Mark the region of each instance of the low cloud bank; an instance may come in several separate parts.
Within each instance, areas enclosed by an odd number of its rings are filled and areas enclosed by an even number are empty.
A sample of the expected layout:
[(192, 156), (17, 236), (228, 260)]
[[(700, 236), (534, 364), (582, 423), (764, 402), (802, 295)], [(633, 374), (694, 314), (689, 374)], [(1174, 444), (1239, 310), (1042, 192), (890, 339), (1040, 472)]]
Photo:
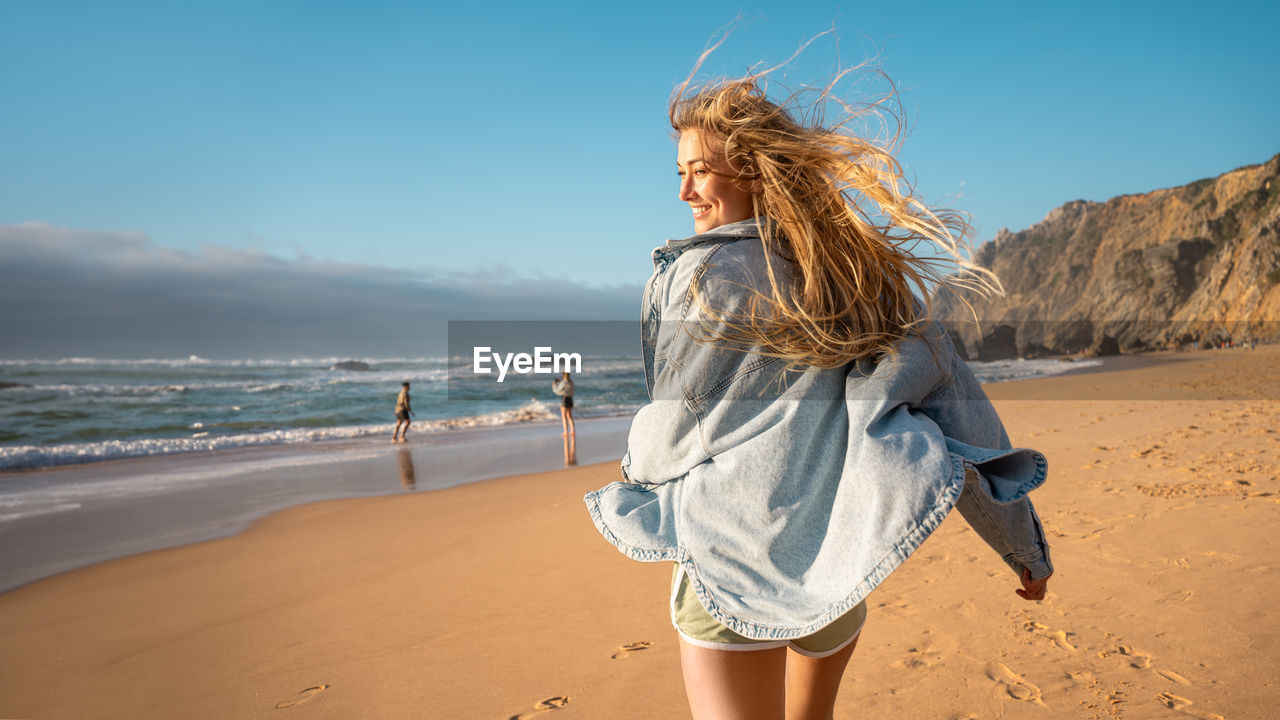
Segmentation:
[(502, 267), (445, 277), (370, 266), (301, 259), (285, 260), (257, 251), (208, 246), (196, 252), (165, 248), (138, 233), (84, 231), (34, 223), (0, 227), (0, 356), (11, 358), (93, 357), (184, 357), (193, 354), (211, 358), (296, 357), (409, 357), (444, 354), (448, 320), (632, 320), (638, 313), (640, 285), (591, 288), (564, 279), (522, 276)]

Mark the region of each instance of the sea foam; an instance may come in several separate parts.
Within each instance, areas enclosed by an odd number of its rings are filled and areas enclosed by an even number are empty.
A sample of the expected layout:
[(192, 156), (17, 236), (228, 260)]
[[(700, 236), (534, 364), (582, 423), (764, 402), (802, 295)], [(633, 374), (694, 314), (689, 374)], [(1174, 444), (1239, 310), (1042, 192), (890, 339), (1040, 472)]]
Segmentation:
[[(169, 438), (149, 438), (81, 443), (66, 443), (43, 446), (31, 445), (0, 447), (0, 471), (13, 471), (108, 460), (254, 447), (348, 439), (391, 434), (394, 423), (368, 425), (285, 429), (251, 433), (216, 435), (200, 432), (191, 437)], [(437, 433), (466, 428), (492, 427), (556, 419), (559, 415), (548, 402), (531, 400), (518, 408), (470, 416), (421, 420), (413, 423), (412, 428), (415, 433)]]

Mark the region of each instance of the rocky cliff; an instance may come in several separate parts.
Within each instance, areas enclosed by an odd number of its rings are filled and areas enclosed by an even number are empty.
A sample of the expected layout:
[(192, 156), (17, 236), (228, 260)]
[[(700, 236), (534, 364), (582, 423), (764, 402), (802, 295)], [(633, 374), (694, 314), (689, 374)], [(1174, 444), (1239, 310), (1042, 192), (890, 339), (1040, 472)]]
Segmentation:
[(1130, 352), (1255, 339), (1274, 340), (1280, 331), (1280, 163), (1279, 154), (1264, 164), (1249, 166), (1180, 187), (1113, 198), (1105, 202), (1074, 201), (1052, 210), (1039, 224), (1013, 234), (1004, 229), (977, 250), (976, 261), (995, 272), (1004, 285), (1006, 295), (985, 300), (968, 297), (979, 322), (956, 296), (942, 294), (935, 309), (970, 358), (987, 359), (1061, 354)]

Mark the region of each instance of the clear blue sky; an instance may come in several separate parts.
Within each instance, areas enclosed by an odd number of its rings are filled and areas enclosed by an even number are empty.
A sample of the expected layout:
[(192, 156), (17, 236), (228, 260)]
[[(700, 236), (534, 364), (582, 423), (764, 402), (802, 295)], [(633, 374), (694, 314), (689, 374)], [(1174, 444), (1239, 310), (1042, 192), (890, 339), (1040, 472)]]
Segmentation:
[[(111, 256), (112, 268), (158, 256), (225, 270), (239, 263), (270, 263), (278, 271), (340, 267), (478, 294), (483, 284), (557, 281), (588, 293), (618, 286), (628, 294), (649, 275), (648, 251), (667, 238), (691, 233), (689, 210), (675, 199), (674, 150), (666, 124), (665, 101), (708, 42), (737, 18), (731, 37), (706, 65), (702, 76), (737, 75), (756, 62), (778, 63), (816, 33), (836, 28), (805, 51), (779, 78), (796, 86), (870, 58), (897, 83), (909, 132), (901, 156), (926, 199), (972, 213), (979, 241), (1033, 224), (1059, 203), (1176, 186), (1280, 153), (1280, 66), (1274, 50), (1280, 2), (1027, 3), (702, 3), (80, 2), (0, 0), (0, 223), (10, 256), (49, 236), (77, 238), (67, 262), (80, 262), (94, 237), (126, 241), (139, 257)], [(883, 90), (866, 74), (866, 97)]]

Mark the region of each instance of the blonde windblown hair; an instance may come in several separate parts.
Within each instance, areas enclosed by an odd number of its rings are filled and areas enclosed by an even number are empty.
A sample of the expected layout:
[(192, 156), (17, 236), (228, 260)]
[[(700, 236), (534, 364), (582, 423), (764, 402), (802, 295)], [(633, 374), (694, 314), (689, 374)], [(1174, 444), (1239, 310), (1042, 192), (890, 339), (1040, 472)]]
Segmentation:
[[(893, 145), (860, 138), (848, 127), (855, 118), (878, 109), (879, 102), (858, 110), (832, 96), (833, 81), (808, 105), (811, 118), (804, 123), (783, 106), (800, 104), (798, 93), (779, 105), (766, 97), (765, 72), (693, 88), (690, 79), (676, 89), (669, 106), (670, 124), (677, 133), (693, 129), (718, 141), (724, 162), (737, 186), (750, 190), (765, 249), (769, 294), (757, 292), (743, 313), (719, 318), (722, 327), (711, 341), (786, 359), (790, 364), (835, 367), (866, 357), (879, 357), (929, 319), (933, 286), (964, 287), (984, 295), (1002, 292), (997, 277), (969, 260), (964, 242), (970, 228), (958, 213), (926, 208), (907, 183), (891, 151)], [(822, 106), (830, 102), (842, 109), (844, 119), (830, 127), (822, 125)], [(920, 241), (934, 245), (949, 257), (917, 257), (910, 252)], [(774, 268), (774, 257), (789, 261), (791, 268)]]

